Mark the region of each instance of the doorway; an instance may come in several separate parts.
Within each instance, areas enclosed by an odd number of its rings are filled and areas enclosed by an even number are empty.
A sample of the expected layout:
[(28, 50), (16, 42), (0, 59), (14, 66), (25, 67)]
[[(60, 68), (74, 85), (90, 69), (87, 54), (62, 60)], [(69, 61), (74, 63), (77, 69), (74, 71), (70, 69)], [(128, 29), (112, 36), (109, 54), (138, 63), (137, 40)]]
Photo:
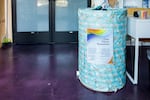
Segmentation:
[(60, 43), (77, 42), (78, 38), (78, 9), (81, 8), (85, 8), (89, 6), (90, 6), (90, 0), (13, 0), (13, 42), (16, 44), (36, 44), (38, 43), (43, 44), (56, 43)]

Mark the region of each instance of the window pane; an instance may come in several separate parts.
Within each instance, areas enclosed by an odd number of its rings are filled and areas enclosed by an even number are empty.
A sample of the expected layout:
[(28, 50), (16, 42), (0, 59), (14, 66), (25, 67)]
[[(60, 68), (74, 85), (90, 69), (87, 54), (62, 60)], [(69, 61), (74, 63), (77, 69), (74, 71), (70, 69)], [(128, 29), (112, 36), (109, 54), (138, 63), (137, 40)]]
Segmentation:
[(78, 8), (86, 8), (87, 6), (87, 1), (89, 0), (56, 0), (56, 4), (55, 7), (56, 5), (55, 11), (56, 9), (55, 16), (55, 31), (77, 31), (78, 29)]
[(42, 31), (49, 31), (49, 1), (47, 0), (17, 0), (17, 32), (29, 32), (36, 31), (34, 32), (39, 31), (37, 32)]

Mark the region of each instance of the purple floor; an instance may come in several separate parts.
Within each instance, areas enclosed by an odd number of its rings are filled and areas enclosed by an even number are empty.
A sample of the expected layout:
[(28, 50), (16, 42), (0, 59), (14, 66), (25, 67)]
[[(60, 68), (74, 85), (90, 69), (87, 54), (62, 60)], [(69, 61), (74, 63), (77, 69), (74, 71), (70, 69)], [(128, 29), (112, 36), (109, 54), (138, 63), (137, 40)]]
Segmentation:
[[(146, 50), (150, 48), (150, 47), (140, 47), (140, 57), (139, 66), (140, 64), (139, 73), (139, 85), (133, 85), (127, 78), (127, 82), (123, 89), (120, 90), (115, 93), (108, 93), (96, 92), (89, 90), (82, 85), (79, 81), (76, 76), (76, 72), (78, 65), (77, 56), (78, 58), (78, 48), (77, 44), (55, 44), (51, 45), (22, 45), (4, 46), (0, 51), (0, 100), (150, 100), (150, 74), (148, 63), (146, 56)], [(132, 73), (131, 62), (131, 55), (133, 55), (133, 48), (127, 47), (127, 69)]]

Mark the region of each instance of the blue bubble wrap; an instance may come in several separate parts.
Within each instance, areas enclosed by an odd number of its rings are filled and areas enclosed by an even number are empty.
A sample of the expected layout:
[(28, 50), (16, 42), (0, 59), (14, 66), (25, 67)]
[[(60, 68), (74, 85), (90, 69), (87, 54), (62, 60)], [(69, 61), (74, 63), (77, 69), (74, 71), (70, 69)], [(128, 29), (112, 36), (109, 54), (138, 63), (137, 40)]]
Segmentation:
[[(127, 13), (126, 9), (118, 9), (98, 10), (92, 10), (91, 8), (87, 8), (85, 9), (79, 9), (78, 13), (79, 19), (79, 35), (78, 33), (79, 41), (79, 47), (78, 62), (79, 60), (78, 69), (78, 77), (81, 83), (88, 88), (94, 90), (94, 91), (109, 92), (117, 91), (119, 89), (123, 88), (126, 82), (126, 69), (125, 58), (126, 38), (126, 32), (127, 16), (126, 18)], [(90, 28), (88, 27), (97, 28), (101, 27), (106, 28), (107, 26), (107, 29), (112, 28), (113, 28), (113, 64), (97, 64), (89, 63), (87, 60), (87, 28)]]

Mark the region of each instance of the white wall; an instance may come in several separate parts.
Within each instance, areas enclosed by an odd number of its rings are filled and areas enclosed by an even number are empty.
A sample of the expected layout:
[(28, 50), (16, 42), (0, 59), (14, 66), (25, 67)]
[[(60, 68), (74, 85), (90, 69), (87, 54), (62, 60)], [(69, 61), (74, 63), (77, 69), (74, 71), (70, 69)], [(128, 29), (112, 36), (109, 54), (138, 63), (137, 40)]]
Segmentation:
[(142, 8), (142, 0), (124, 0), (124, 7), (133, 7)]
[(5, 20), (6, 18), (5, 25), (5, 30), (6, 34), (5, 37), (8, 38), (9, 41), (12, 42), (12, 13), (11, 9), (12, 11), (11, 4), (11, 0), (5, 0)]

